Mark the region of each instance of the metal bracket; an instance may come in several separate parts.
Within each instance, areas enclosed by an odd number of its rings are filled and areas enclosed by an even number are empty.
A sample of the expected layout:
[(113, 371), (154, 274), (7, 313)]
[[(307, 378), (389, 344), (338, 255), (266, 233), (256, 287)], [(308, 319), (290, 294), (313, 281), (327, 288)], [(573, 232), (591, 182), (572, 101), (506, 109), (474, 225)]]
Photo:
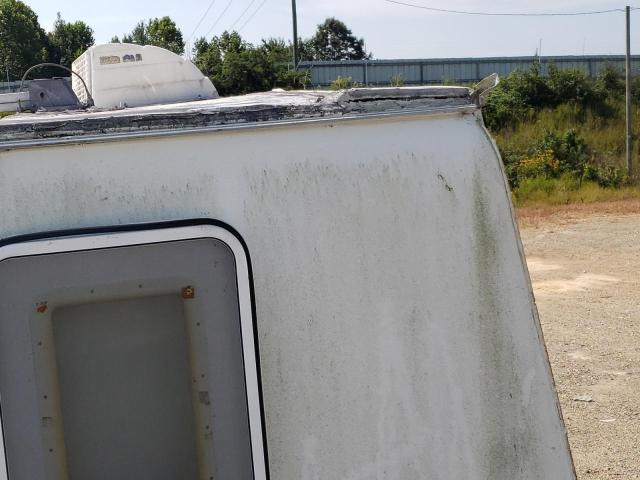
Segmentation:
[(478, 84), (476, 84), (471, 96), (474, 103), (479, 107), (483, 107), (486, 103), (486, 99), (489, 92), (493, 89), (500, 83), (500, 79), (497, 73), (494, 73), (482, 79)]

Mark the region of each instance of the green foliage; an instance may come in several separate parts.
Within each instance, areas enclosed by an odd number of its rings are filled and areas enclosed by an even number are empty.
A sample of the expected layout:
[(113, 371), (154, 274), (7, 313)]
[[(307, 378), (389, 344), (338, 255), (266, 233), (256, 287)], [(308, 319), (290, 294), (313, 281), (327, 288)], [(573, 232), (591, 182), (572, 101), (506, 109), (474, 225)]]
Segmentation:
[(140, 45), (145, 45), (149, 44), (146, 25), (144, 21), (139, 21), (133, 29), (129, 34), (124, 34), (122, 40), (123, 43), (134, 43)]
[(553, 65), (548, 66), (548, 75), (542, 75), (539, 64), (535, 63), (527, 70), (516, 70), (508, 76), (490, 93), (484, 112), (485, 121), (488, 127), (494, 130), (513, 128), (519, 123), (530, 120), (536, 113), (545, 108), (552, 108), (565, 104), (573, 104), (585, 110), (589, 109), (604, 117), (613, 115), (612, 99), (619, 97), (624, 91), (624, 85), (620, 72), (610, 66), (603, 69), (595, 80), (590, 78), (587, 73), (579, 69), (560, 69)]
[[(610, 65), (602, 69), (594, 80), (581, 70), (561, 70), (551, 66), (546, 77), (542, 75), (538, 65), (526, 70), (517, 71), (508, 76), (490, 95), (484, 113), (487, 125), (495, 135), (505, 164), (505, 170), (517, 201), (537, 202), (546, 195), (550, 203), (560, 203), (564, 200), (581, 202), (586, 188), (593, 198), (605, 198), (602, 189), (620, 189), (630, 180), (622, 166), (624, 161), (624, 81), (620, 71)], [(640, 101), (640, 80), (636, 80), (633, 91)], [(636, 105), (634, 122), (640, 121), (640, 112)]]
[(538, 151), (530, 156), (525, 157), (511, 165), (510, 172), (513, 178), (514, 183), (519, 182), (524, 179), (541, 177), (548, 178), (555, 178), (559, 176), (561, 169), (560, 161), (555, 157), (553, 150), (547, 149)]
[(280, 38), (270, 38), (268, 39), (263, 39), (260, 48), (262, 48), (267, 56), (268, 60), (274, 64), (286, 64), (292, 61), (293, 53), (292, 45), (290, 43), (286, 43), (284, 39)]
[(581, 135), (572, 128), (561, 134), (546, 129), (540, 139), (531, 141), (525, 152), (502, 147), (502, 152), (507, 176), (512, 187), (517, 189), (521, 187), (525, 179), (540, 178), (550, 179), (565, 176), (581, 181), (585, 180), (595, 182), (604, 187), (619, 187), (627, 180), (624, 171), (613, 165), (598, 165), (593, 160), (594, 155), (592, 149)]
[(313, 37), (301, 43), (300, 53), (303, 60), (317, 60), (321, 61), (336, 60), (358, 60), (371, 58), (371, 54), (366, 52), (363, 38), (356, 38), (350, 29), (341, 21), (333, 17), (327, 19), (321, 24), (317, 26), (317, 30)]
[(601, 166), (595, 165), (587, 165), (585, 171), (584, 176), (585, 180), (591, 181), (595, 182), (602, 187), (613, 188), (619, 188), (628, 181), (628, 177), (625, 171), (617, 167), (610, 165)]
[[(123, 36), (122, 43), (133, 43), (141, 45), (152, 45), (167, 49), (177, 54), (184, 54), (185, 44), (181, 31), (170, 17), (166, 17), (150, 19), (146, 24), (144, 21), (139, 22), (130, 33)], [(112, 42), (118, 43), (118, 37), (113, 37)]]
[(343, 90), (347, 89), (352, 88), (354, 84), (353, 81), (352, 77), (346, 77), (338, 76), (331, 84), (331, 89), (334, 90)]
[(5, 80), (8, 72), (9, 78), (13, 80), (21, 78), (27, 69), (36, 64), (48, 61), (50, 48), (47, 36), (44, 30), (40, 27), (37, 16), (26, 4), (18, 0), (0, 0), (0, 78)]
[(513, 198), (516, 206), (562, 205), (574, 203), (588, 203), (610, 201), (616, 201), (640, 197), (640, 190), (633, 186), (623, 186), (616, 188), (602, 186), (592, 181), (579, 181), (570, 176), (561, 176), (563, 177), (550, 179), (542, 177), (537, 177), (529, 179), (524, 179), (521, 186), (513, 192)]
[(553, 63), (549, 68), (548, 76), (544, 78), (552, 95), (549, 105), (557, 105), (568, 102), (574, 102), (580, 105), (591, 105), (595, 100), (595, 95), (592, 81), (584, 71), (577, 69), (558, 69)]
[(63, 65), (70, 68), (73, 61), (83, 53), (88, 48), (94, 44), (93, 30), (88, 25), (81, 21), (71, 23), (64, 21), (58, 12), (57, 17), (55, 22), (53, 31), (48, 34), (49, 42), (51, 46), (51, 60), (55, 63)]
[(314, 51), (313, 46), (310, 39), (299, 38), (298, 43), (298, 55), (299, 61), (314, 61)]
[(293, 45), (280, 38), (269, 38), (271, 39), (262, 40), (262, 44), (259, 48), (263, 50), (266, 55), (268, 60), (273, 66), (275, 73), (275, 86), (283, 88), (294, 89), (304, 89), (311, 85), (311, 72), (305, 69), (297, 70), (291, 68), (291, 62), (293, 55)]
[(519, 122), (525, 120), (532, 109), (550, 101), (552, 94), (544, 78), (540, 75), (539, 68), (535, 65), (529, 70), (516, 70), (504, 79), (489, 95), (483, 112), (486, 124), (491, 129), (495, 130), (513, 127)]
[(539, 151), (549, 151), (558, 162), (560, 172), (568, 173), (578, 178), (583, 176), (589, 157), (589, 152), (585, 141), (575, 130), (570, 129), (560, 136), (553, 132), (547, 131), (539, 143), (535, 148)]
[(170, 17), (166, 16), (150, 20), (146, 27), (146, 31), (148, 39), (148, 44), (164, 48), (180, 55), (184, 53), (185, 45), (181, 31)]
[(225, 32), (219, 37), (213, 37), (210, 42), (203, 38), (196, 41), (194, 45), (194, 52), (195, 64), (207, 75), (211, 78), (221, 95), (232, 95), (271, 89), (275, 82), (275, 73), (272, 65), (269, 60), (266, 50), (257, 48), (242, 39), (238, 32)]
[(595, 90), (598, 95), (605, 97), (615, 98), (625, 94), (625, 81), (620, 71), (610, 64), (608, 64), (598, 72), (595, 83)]
[(390, 79), (390, 85), (394, 87), (400, 87), (404, 86), (405, 82), (404, 79), (401, 74), (395, 74), (397, 75), (393, 75)]
[(262, 45), (256, 46), (246, 41), (236, 32), (226, 32), (208, 41), (203, 38), (196, 40), (193, 53), (196, 66), (211, 79), (221, 95), (233, 95), (259, 91), (266, 91), (276, 87), (300, 89), (310, 85), (310, 72), (305, 70), (297, 71), (290, 68), (291, 46), (287, 44), (281, 39), (273, 39), (263, 40)]
[(639, 105), (640, 105), (640, 75), (637, 75), (632, 78), (631, 82), (631, 86), (632, 100), (634, 104)]
[(298, 90), (307, 88), (311, 86), (311, 71), (303, 69), (301, 70), (283, 69), (279, 69), (276, 78), (276, 86), (282, 88)]
[(536, 201), (542, 203), (552, 198), (551, 203), (558, 204), (569, 203), (568, 199), (572, 192), (577, 192), (580, 188), (582, 184), (570, 175), (565, 175), (559, 178), (534, 177), (522, 179), (520, 186), (514, 192), (514, 198), (517, 204), (521, 205), (527, 201), (531, 202)]

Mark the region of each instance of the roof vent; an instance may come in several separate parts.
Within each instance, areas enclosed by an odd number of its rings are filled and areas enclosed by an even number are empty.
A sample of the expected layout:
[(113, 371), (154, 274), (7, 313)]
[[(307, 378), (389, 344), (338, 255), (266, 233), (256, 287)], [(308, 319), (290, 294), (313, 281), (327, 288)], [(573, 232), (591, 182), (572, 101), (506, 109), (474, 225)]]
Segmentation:
[[(159, 47), (120, 43), (92, 46), (73, 62), (72, 70), (83, 78), (93, 98), (96, 107), (108, 109), (182, 102), (217, 98), (218, 94), (211, 81), (191, 62), (165, 49)], [(74, 76), (72, 83), (73, 89), (81, 103), (87, 101), (87, 94), (81, 81)]]

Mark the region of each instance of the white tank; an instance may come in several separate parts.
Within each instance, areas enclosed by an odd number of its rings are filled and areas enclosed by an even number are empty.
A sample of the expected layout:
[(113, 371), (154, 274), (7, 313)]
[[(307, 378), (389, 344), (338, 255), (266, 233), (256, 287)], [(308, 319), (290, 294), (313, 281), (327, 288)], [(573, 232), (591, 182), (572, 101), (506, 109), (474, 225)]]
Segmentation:
[[(109, 109), (116, 108), (133, 107), (217, 98), (218, 94), (212, 82), (190, 61), (174, 53), (159, 47), (120, 43), (92, 46), (73, 62), (72, 69), (84, 80), (96, 107)], [(88, 99), (87, 91), (78, 77), (73, 76), (73, 90), (81, 101), (86, 103)]]

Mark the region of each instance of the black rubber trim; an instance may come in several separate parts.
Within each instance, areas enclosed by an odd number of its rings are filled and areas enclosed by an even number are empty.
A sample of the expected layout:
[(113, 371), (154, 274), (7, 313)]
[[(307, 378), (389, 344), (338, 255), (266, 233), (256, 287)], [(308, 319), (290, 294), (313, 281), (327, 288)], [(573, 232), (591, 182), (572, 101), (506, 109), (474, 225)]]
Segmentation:
[[(34, 241), (59, 238), (107, 234), (157, 230), (198, 226), (206, 225), (220, 227), (232, 234), (240, 243), (244, 251), (247, 260), (254, 340), (259, 401), (266, 479), (270, 480), (270, 473), (263, 393), (258, 331), (252, 261), (248, 247), (244, 239), (236, 229), (224, 222), (206, 218), (193, 219), (108, 226), (88, 227), (72, 229), (47, 231), (21, 235), (0, 239), (0, 248), (9, 245)], [(5, 442), (3, 442), (7, 473), (7, 478), (10, 479), (8, 468), (8, 460)], [(0, 428), (2, 428), (2, 406), (0, 401)], [(245, 395), (246, 393), (246, 376), (245, 378)]]

